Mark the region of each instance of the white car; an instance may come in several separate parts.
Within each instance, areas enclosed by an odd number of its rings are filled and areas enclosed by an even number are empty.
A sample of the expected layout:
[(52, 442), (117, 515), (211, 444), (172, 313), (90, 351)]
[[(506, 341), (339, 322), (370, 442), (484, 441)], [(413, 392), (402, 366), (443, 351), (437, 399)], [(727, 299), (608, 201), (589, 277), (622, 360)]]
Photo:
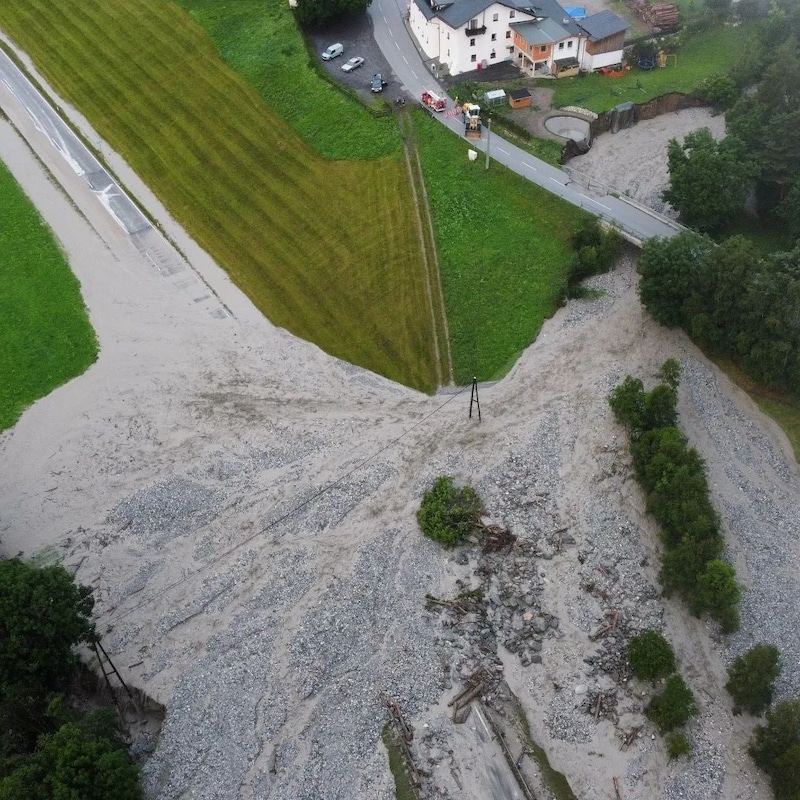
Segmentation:
[(321, 55), (321, 58), (326, 61), (330, 60), (339, 56), (343, 54), (344, 50), (342, 43), (331, 44)]
[(345, 72), (349, 72), (354, 70), (363, 65), (365, 59), (361, 57), (357, 56), (349, 59), (346, 63), (342, 65), (341, 69)]

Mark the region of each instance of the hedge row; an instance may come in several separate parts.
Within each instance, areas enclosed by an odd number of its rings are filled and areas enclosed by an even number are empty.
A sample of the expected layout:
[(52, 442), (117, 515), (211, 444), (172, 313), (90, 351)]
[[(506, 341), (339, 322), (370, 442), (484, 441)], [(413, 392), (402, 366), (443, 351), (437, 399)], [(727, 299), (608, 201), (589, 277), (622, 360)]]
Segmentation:
[(679, 382), (679, 367), (672, 358), (663, 366), (660, 374), (663, 381), (650, 392), (645, 392), (641, 380), (629, 376), (612, 391), (608, 401), (618, 420), (629, 426), (631, 449), (636, 477), (646, 493), (647, 509), (656, 519), (661, 527), (662, 540), (666, 549), (659, 578), (666, 594), (680, 593), (696, 616), (707, 613), (719, 621), (725, 633), (737, 630), (739, 622), (738, 604), (741, 592), (732, 566), (721, 560), (725, 542), (720, 530), (720, 520), (711, 502), (704, 462), (695, 449), (690, 447), (686, 438), (675, 426), (677, 421), (677, 389)]

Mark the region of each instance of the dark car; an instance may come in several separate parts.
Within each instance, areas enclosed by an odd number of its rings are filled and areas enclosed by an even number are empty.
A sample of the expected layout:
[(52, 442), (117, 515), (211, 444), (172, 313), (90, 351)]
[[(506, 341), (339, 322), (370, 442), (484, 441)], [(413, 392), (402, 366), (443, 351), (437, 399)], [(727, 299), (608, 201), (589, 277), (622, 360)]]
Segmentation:
[(384, 88), (388, 85), (387, 81), (383, 80), (381, 73), (375, 73), (372, 77), (371, 83), (370, 87), (372, 92), (376, 92), (377, 93), (382, 92)]

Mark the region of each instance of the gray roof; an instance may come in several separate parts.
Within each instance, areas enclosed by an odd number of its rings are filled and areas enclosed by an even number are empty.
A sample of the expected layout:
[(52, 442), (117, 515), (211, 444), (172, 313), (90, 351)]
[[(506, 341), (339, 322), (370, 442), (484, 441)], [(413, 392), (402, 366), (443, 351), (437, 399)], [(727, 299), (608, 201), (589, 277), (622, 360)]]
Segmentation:
[(556, 41), (571, 35), (580, 35), (581, 31), (577, 24), (555, 0), (413, 0), (426, 18), (440, 17), (451, 29), (458, 29), (495, 3), (537, 18), (545, 18), (558, 24), (564, 31)]
[(620, 33), (626, 31), (629, 27), (628, 23), (613, 12), (609, 10), (605, 10), (596, 14), (589, 16), (578, 22), (578, 24), (588, 35), (590, 41), (598, 41)]
[(530, 45), (542, 45), (549, 44), (561, 41), (575, 35), (560, 24), (550, 18), (519, 23), (511, 25)]

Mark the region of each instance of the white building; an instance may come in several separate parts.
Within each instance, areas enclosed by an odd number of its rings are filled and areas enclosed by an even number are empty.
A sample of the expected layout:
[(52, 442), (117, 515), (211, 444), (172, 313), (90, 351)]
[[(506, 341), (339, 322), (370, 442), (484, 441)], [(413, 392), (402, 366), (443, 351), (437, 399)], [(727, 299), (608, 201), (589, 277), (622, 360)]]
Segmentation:
[[(453, 75), (483, 68), (504, 61), (512, 61), (529, 74), (547, 75), (572, 74), (580, 68), (589, 70), (621, 61), (621, 42), (628, 25), (611, 12), (606, 11), (577, 22), (554, 0), (409, 0), (409, 23), (412, 31), (426, 56), (436, 64), (440, 72)], [(610, 41), (616, 46), (619, 39), (619, 53), (612, 53), (605, 47)]]

